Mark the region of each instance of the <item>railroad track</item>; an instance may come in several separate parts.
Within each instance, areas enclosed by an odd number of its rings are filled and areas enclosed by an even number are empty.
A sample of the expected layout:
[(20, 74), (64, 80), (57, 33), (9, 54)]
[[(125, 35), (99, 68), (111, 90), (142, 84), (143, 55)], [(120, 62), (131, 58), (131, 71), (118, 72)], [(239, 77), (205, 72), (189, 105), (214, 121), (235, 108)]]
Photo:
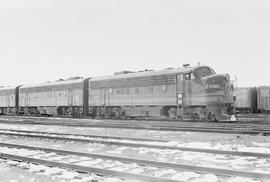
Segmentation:
[[(237, 115), (238, 119), (265, 119), (269, 118), (270, 114), (239, 114)], [(8, 115), (3, 115), (3, 117), (11, 118), (15, 118), (32, 119), (37, 119), (35, 118), (42, 119), (47, 119), (50, 117), (46, 116), (26, 116), (20, 115), (16, 116)], [(157, 121), (164, 121), (164, 119), (152, 118), (139, 118), (136, 120), (140, 120)], [(81, 117), (83, 118), (66, 117), (56, 116), (56, 118), (61, 119), (73, 118), (74, 119), (88, 119), (90, 118)], [(168, 121), (174, 121), (176, 120), (172, 120), (168, 119)], [(99, 120), (97, 117), (96, 120)]]
[[(1, 152), (0, 157), (6, 159), (22, 161), (54, 167), (64, 168), (74, 170), (79, 172), (83, 172), (94, 173), (100, 175), (105, 175), (119, 177), (128, 180), (137, 180), (155, 182), (155, 181), (160, 182), (175, 182), (178, 180), (168, 179), (140, 174), (118, 171), (120, 170), (105, 169), (94, 167), (95, 166), (88, 167), (91, 162), (97, 158), (102, 158), (106, 162), (105, 160), (113, 160), (111, 159), (106, 159), (105, 157), (90, 155), (85, 154), (76, 152), (60, 150), (51, 149), (26, 146), (9, 144), (5, 143), (0, 143), (1, 148), (2, 147), (2, 152), (3, 150), (7, 151), (3, 147), (7, 147), (11, 150), (5, 153)], [(28, 155), (16, 155), (16, 153), (20, 153), (20, 149), (27, 149)], [(88, 165), (83, 165), (79, 163), (85, 163), (89, 161)], [(36, 151), (44, 151), (37, 154)], [(64, 157), (69, 159), (69, 161), (63, 159)], [(81, 161), (78, 157), (84, 157)], [(35, 156), (31, 155), (31, 150)], [(57, 158), (62, 160), (58, 161), (57, 162)], [(118, 163), (114, 165), (119, 165), (119, 161)], [(18, 149), (13, 151), (12, 149)], [(124, 163), (121, 164), (124, 165)], [(73, 162), (68, 162), (71, 161)]]
[(18, 137), (23, 137), (40, 138), (44, 139), (65, 141), (72, 142), (93, 143), (97, 143), (107, 145), (123, 146), (128, 147), (141, 148), (141, 147), (150, 149), (173, 150), (183, 151), (196, 152), (200, 152), (214, 154), (228, 155), (245, 156), (249, 156), (265, 158), (270, 158), (270, 153), (260, 153), (250, 152), (232, 151), (226, 150), (204, 149), (199, 148), (181, 147), (177, 146), (177, 142), (172, 144), (167, 140), (141, 139), (142, 138), (115, 137), (107, 136), (88, 135), (68, 134), (60, 133), (44, 132), (13, 130), (8, 130), (0, 129), (0, 135), (6, 135)]
[(112, 124), (110, 123), (119, 124), (131, 124), (140, 126), (142, 124), (147, 125), (145, 124), (154, 125), (160, 125), (177, 126), (188, 125), (192, 126), (196, 125), (203, 126), (220, 126), (225, 127), (227, 126), (242, 127), (248, 124), (248, 126), (257, 127), (266, 127), (270, 128), (269, 123), (264, 123), (258, 122), (254, 123), (250, 122), (246, 123), (242, 121), (238, 122), (218, 122), (196, 121), (177, 121), (173, 120), (169, 121), (163, 120), (118, 120), (90, 119), (85, 119), (87, 118), (78, 119), (60, 118), (38, 117), (28, 117), (22, 116), (24, 117), (16, 116), (2, 116), (2, 121), (0, 118), (0, 122), (4, 122), (9, 120), (3, 120), (6, 119), (13, 119), (13, 121), (16, 121), (24, 123), (32, 123), (59, 124), (64, 123), (70, 125), (74, 123), (76, 124), (85, 125), (90, 124), (88, 125), (95, 124)]
[(62, 126), (81, 127), (107, 128), (133, 129), (155, 130), (166, 131), (182, 131), (197, 132), (220, 133), (236, 134), (265, 135), (270, 135), (270, 126), (262, 124), (246, 124), (224, 123), (202, 123), (180, 122), (144, 122), (132, 121), (134, 122), (128, 121), (98, 121), (100, 122), (93, 121), (87, 122), (86, 120), (78, 122), (58, 121), (47, 120), (43, 121), (30, 120), (18, 121), (14, 121), (0, 120), (0, 123), (13, 124), (19, 124), (54, 125)]
[[(249, 172), (236, 170), (232, 170), (217, 168), (206, 167), (168, 163), (144, 160), (138, 159), (134, 159), (119, 157), (115, 157), (103, 155), (92, 154), (76, 152), (72, 151), (60, 150), (21, 145), (18, 145), (6, 143), (0, 143), (0, 151), (5, 151), (0, 153), (0, 158), (23, 161), (40, 164), (47, 165), (55, 167), (66, 168), (78, 171), (88, 172), (95, 173), (112, 176), (115, 176), (126, 179), (133, 179), (145, 181), (170, 182), (178, 181), (169, 175), (167, 178), (159, 177), (161, 176), (156, 177), (153, 172), (153, 166), (155, 170), (166, 169), (172, 169), (176, 170), (176, 173), (180, 173), (184, 171), (193, 171), (201, 173), (209, 173), (214, 174), (225, 177), (233, 177), (237, 176), (249, 178), (264, 179), (270, 179), (270, 174), (265, 173)], [(142, 172), (136, 173), (136, 174), (128, 172), (116, 170), (114, 162), (119, 165), (120, 163), (127, 168), (127, 166), (137, 166), (137, 172), (139, 168), (143, 168)], [(99, 167), (92, 167), (95, 166), (103, 166), (103, 168)], [(104, 164), (111, 164), (105, 167)], [(15, 155), (18, 153), (23, 155)], [(99, 159), (99, 162), (96, 160)]]

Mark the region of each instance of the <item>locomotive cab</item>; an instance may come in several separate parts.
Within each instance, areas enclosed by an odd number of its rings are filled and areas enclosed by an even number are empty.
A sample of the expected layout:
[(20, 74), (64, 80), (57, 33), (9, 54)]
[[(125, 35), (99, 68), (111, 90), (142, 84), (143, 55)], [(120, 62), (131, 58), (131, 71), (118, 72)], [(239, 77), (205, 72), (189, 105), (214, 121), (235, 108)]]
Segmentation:
[(233, 92), (230, 81), (230, 78), (228, 74), (218, 74), (211, 68), (207, 66), (199, 66), (192, 69), (187, 72), (183, 73), (183, 81), (180, 76), (180, 80), (177, 86), (181, 89), (178, 89), (178, 93), (183, 93), (183, 99), (184, 112), (185, 118), (188, 118), (192, 120), (206, 120), (229, 121), (234, 120), (234, 109)]
[(222, 121), (235, 121), (235, 113), (233, 95), (233, 89), (231, 86), (230, 78), (228, 74), (218, 74), (211, 68), (207, 66), (199, 66), (192, 70), (191, 70), (183, 75), (185, 81), (179, 83), (180, 87), (183, 87), (184, 92), (184, 96), (183, 101), (185, 109), (185, 115), (188, 115), (188, 118), (192, 119), (202, 119)]

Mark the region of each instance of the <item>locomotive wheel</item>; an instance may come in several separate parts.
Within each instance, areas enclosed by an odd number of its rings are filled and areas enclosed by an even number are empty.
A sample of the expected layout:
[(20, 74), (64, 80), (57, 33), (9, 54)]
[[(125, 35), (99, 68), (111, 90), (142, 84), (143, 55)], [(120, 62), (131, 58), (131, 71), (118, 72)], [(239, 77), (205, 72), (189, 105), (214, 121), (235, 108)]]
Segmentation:
[(170, 108), (168, 111), (169, 118), (172, 119), (176, 119), (177, 117), (177, 109), (175, 108)]

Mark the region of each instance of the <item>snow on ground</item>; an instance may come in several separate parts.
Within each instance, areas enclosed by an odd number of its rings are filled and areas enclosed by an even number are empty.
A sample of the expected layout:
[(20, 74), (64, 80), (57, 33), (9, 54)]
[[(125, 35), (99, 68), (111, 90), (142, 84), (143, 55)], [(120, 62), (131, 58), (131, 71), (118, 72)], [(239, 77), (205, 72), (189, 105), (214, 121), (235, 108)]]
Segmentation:
[[(59, 159), (52, 157), (48, 158), (46, 154), (45, 160), (60, 161), (66, 163), (72, 162), (73, 165), (78, 165), (97, 168), (117, 171), (122, 172), (128, 172), (132, 170), (133, 173), (142, 174), (150, 176), (153, 176), (161, 178), (170, 178), (175, 175), (183, 173), (185, 171), (152, 167), (141, 165), (126, 163), (115, 161), (99, 159), (94, 158), (82, 157), (70, 155), (63, 157)], [(29, 170), (34, 171), (38, 171), (43, 170), (43, 174), (49, 176), (61, 174), (65, 170), (54, 167), (50, 168), (49, 167), (41, 168), (37, 166), (38, 168), (31, 164), (25, 163), (18, 163), (17, 165), (23, 168), (31, 169)], [(20, 155), (27, 157), (30, 155), (32, 156), (37, 152), (30, 150), (26, 152), (24, 149), (9, 148), (5, 147), (0, 147), (0, 149), (3, 153), (14, 154), (20, 153)], [(65, 172), (65, 179), (74, 179), (78, 174), (71, 172)], [(39, 159), (44, 159), (41, 154), (38, 156), (34, 156), (34, 158)], [(198, 177), (203, 176), (198, 173), (194, 173), (193, 177)], [(9, 164), (16, 165), (12, 160)]]
[[(168, 146), (190, 147), (199, 148), (225, 150), (243, 151), (250, 152), (255, 152), (270, 153), (270, 136), (258, 136), (244, 135), (212, 133), (183, 132), (164, 131), (144, 130), (121, 129), (107, 128), (91, 128), (79, 127), (57, 126), (31, 125), (20, 125), (4, 124), (0, 124), (0, 129), (11, 129), (48, 132), (65, 133), (92, 135), (94, 135), (124, 137), (152, 139), (166, 140), (170, 142), (167, 143)], [(129, 140), (124, 142), (130, 142)], [(155, 143), (159, 145), (159, 142)]]
[[(55, 167), (49, 167), (41, 165), (33, 164), (22, 162), (13, 161), (5, 160), (0, 159), (0, 175), (2, 171), (2, 173), (9, 174), (2, 177), (3, 181), (15, 182), (24, 181), (35, 181), (40, 182), (44, 180), (50, 182), (58, 181), (69, 182), (73, 181), (78, 182), (83, 182), (90, 181), (94, 179), (101, 182), (122, 182), (125, 180), (115, 177), (104, 177), (98, 176), (94, 174), (84, 174), (73, 171), (69, 171)], [(222, 182), (220, 181), (228, 182), (240, 180), (243, 181), (255, 182), (259, 182), (260, 180), (246, 178), (232, 177), (223, 177), (212, 174), (203, 174), (195, 172), (189, 171), (179, 171), (172, 169), (165, 169), (159, 170), (154, 167), (149, 167), (148, 171), (145, 169), (148, 167), (141, 167), (136, 164), (128, 164), (124, 165), (118, 162), (120, 164), (113, 167), (108, 167), (107, 164), (103, 164), (105, 169), (111, 169), (119, 171), (130, 172), (139, 174), (150, 175), (161, 178), (168, 178), (181, 181), (187, 181), (192, 182), (196, 181), (215, 182)], [(96, 163), (88, 163), (84, 162), (73, 163), (76, 165), (80, 164), (87, 166), (96, 165)], [(104, 162), (103, 160), (98, 163)], [(126, 181), (131, 181), (130, 179)], [(30, 180), (27, 178), (31, 178)], [(14, 176), (10, 175), (16, 175)]]
[(5, 162), (6, 161), (0, 159), (0, 181), (3, 182), (44, 182), (46, 181), (55, 182), (60, 180), (56, 180), (50, 177), (45, 175), (41, 175), (30, 171), (28, 171), (20, 167), (14, 166), (17, 164), (13, 163), (9, 164)]
[[(36, 146), (45, 147), (49, 146), (56, 149), (69, 150), (74, 150), (80, 152), (93, 153), (117, 156), (150, 160), (175, 163), (206, 166), (209, 167), (219, 167), (231, 169), (237, 169), (245, 171), (255, 171), (263, 173), (270, 173), (270, 160), (253, 157), (219, 155), (215, 155), (204, 153), (184, 152), (173, 150), (164, 150), (154, 149), (111, 146), (95, 143), (61, 142), (34, 138), (28, 139), (22, 137), (0, 136), (0, 142), (12, 142), (18, 144), (32, 145)], [(9, 129), (37, 131), (48, 132), (65, 133), (112, 136), (121, 137), (127, 137), (151, 139), (167, 140), (167, 146), (185, 147), (228, 150), (253, 152), (270, 153), (270, 137), (266, 136), (253, 136), (247, 135), (225, 134), (186, 132), (158, 131), (150, 130), (115, 129), (111, 128), (92, 128), (78, 127), (56, 126), (32, 125), (22, 125), (0, 124), (0, 129)], [(199, 173), (185, 172), (187, 173), (181, 173), (171, 174), (175, 179), (179, 178), (190, 181), (220, 181), (220, 178), (216, 179), (215, 175), (209, 174), (200, 174), (200, 178), (195, 176)], [(257, 180), (246, 178), (241, 178), (230, 178), (221, 180), (233, 182), (240, 181), (255, 181)], [(135, 166), (130, 169), (119, 165), (119, 170), (123, 169), (140, 173), (144, 170)], [(160, 145), (162, 143), (157, 142), (156, 145)], [(58, 158), (59, 160), (63, 160), (63, 158)], [(164, 171), (160, 171), (160, 173), (164, 173)], [(105, 164), (109, 166), (111, 164)], [(152, 142), (148, 144), (153, 144)]]
[[(5, 142), (6, 140), (11, 141), (18, 144), (24, 143), (25, 144), (38, 146), (43, 147), (51, 146), (52, 147), (58, 149), (76, 150), (82, 152), (87, 152), (110, 155), (131, 157), (148, 159), (149, 160), (157, 160), (163, 162), (171, 162), (189, 164), (196, 164), (206, 166), (218, 167), (221, 165), (229, 169), (232, 167), (236, 169), (248, 170), (252, 171), (256, 170), (261, 171), (270, 172), (270, 160), (260, 160), (257, 158), (252, 157), (226, 156), (214, 155), (205, 153), (187, 152), (183, 152), (176, 150), (164, 150), (156, 149), (140, 148), (136, 148), (120, 146), (110, 146), (102, 144), (88, 143), (83, 144), (75, 142), (58, 142), (47, 140), (41, 140), (37, 138), (36, 139), (32, 138), (31, 140), (22, 137), (2, 136), (0, 139), (1, 142)], [(248, 147), (242, 144), (238, 145), (233, 144), (235, 140), (240, 139), (236, 137), (237, 138), (232, 140), (230, 144), (224, 144), (224, 140), (220, 143), (208, 142), (196, 142), (192, 141), (185, 143), (180, 143), (180, 141), (172, 141), (165, 144), (169, 146), (188, 147), (199, 148), (221, 149), (225, 150), (248, 151), (267, 153), (270, 148), (267, 146), (270, 144), (263, 143), (251, 142), (252, 147)], [(122, 141), (125, 142), (131, 142), (129, 141)], [(160, 145), (160, 142), (156, 143)]]
[(0, 159), (0, 181), (3, 182), (88, 182), (92, 180), (98, 181), (101, 182), (124, 182), (125, 180), (116, 177), (112, 177), (106, 176), (105, 177), (94, 175), (96, 174), (89, 174), (79, 173), (75, 171), (72, 171), (55, 167), (49, 167), (42, 165), (33, 164), (29, 163), (13, 161), (8, 160)]
[[(241, 144), (236, 145), (234, 144), (211, 143), (207, 142), (194, 142), (182, 143), (179, 141), (175, 141), (155, 142), (150, 142), (131, 140), (127, 140), (111, 139), (97, 138), (81, 136), (69, 135), (64, 135), (61, 137), (65, 137), (79, 139), (93, 140), (102, 141), (114, 142), (131, 143), (141, 144), (160, 145), (164, 146), (181, 147), (195, 148), (208, 149), (213, 149), (224, 150), (235, 151), (250, 152), (265, 153), (269, 153), (270, 155), (270, 144), (268, 143), (262, 143), (252, 142), (250, 143), (254, 146), (248, 146)], [(111, 152), (114, 153), (121, 153), (122, 150), (126, 149), (125, 147), (121, 147), (114, 151)], [(59, 137), (58, 135), (40, 134), (37, 135), (48, 136), (54, 136)], [(8, 131), (4, 131), (7, 133), (18, 133), (18, 132)], [(27, 132), (23, 133), (24, 132), (19, 132), (19, 133), (23, 134), (27, 134)]]
[[(116, 156), (131, 158), (143, 159), (164, 162), (176, 163), (190, 165), (196, 165), (208, 167), (213, 167), (217, 168), (220, 167), (230, 169), (236, 169), (244, 171), (255, 171), (263, 173), (270, 173), (270, 159), (262, 159), (254, 157), (235, 156), (221, 155), (216, 155), (205, 153), (200, 153), (183, 151), (171, 150), (150, 149), (146, 148), (138, 148), (113, 146), (109, 146), (101, 144), (66, 142), (59, 141), (55, 146), (55, 141), (49, 140), (42, 140), (35, 138), (28, 139), (24, 138), (12, 137), (0, 137), (0, 142), (10, 142), (18, 144), (24, 143), (24, 145), (29, 145), (43, 147), (47, 147), (64, 150), (71, 150), (75, 151), (88, 153), (90, 150), (90, 153), (102, 154)], [(42, 159), (46, 159), (49, 157), (55, 161), (62, 161), (64, 160), (70, 162), (84, 161), (84, 159), (70, 158), (66, 158), (65, 156), (61, 156), (50, 154), (44, 155), (44, 152), (35, 152), (35, 157), (41, 156)], [(116, 166), (110, 163), (105, 163), (100, 159), (96, 159), (98, 160), (86, 161), (79, 164), (97, 165), (102, 168), (107, 167)], [(131, 169), (128, 167), (124, 167), (123, 163), (118, 165), (115, 170), (119, 169), (124, 170), (128, 172)], [(18, 153), (21, 155), (23, 154), (33, 156), (28, 150), (22, 150)], [(140, 172), (144, 171), (144, 169), (134, 167), (132, 170)], [(1, 151), (5, 152), (10, 149), (1, 149)]]

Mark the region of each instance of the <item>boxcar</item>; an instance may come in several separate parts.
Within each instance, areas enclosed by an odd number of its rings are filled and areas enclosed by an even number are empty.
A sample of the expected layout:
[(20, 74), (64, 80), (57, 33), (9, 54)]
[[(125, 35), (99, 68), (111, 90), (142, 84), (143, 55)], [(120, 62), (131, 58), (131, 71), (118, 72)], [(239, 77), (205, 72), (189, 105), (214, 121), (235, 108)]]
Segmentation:
[(261, 112), (265, 112), (269, 113), (270, 111), (270, 86), (261, 86), (257, 88), (258, 96), (257, 98), (258, 102), (258, 110)]
[(74, 116), (79, 116), (83, 115), (84, 107), (87, 107), (87, 99), (85, 102), (83, 98), (85, 94), (84, 86), (84, 82), (89, 79), (77, 79), (75, 80), (70, 80), (54, 82), (48, 82), (43, 84), (29, 85), (25, 85), (20, 87), (19, 92), (19, 110), (21, 114), (25, 114), (38, 115), (38, 114), (45, 115)]
[(16, 114), (16, 112), (18, 108), (18, 102), (17, 98), (18, 92), (18, 86), (16, 87), (1, 87), (0, 90), (0, 114)]
[(237, 111), (241, 113), (253, 113), (257, 111), (257, 89), (254, 87), (244, 87), (240, 88), (236, 88), (234, 92), (235, 97), (236, 95), (235, 106)]

